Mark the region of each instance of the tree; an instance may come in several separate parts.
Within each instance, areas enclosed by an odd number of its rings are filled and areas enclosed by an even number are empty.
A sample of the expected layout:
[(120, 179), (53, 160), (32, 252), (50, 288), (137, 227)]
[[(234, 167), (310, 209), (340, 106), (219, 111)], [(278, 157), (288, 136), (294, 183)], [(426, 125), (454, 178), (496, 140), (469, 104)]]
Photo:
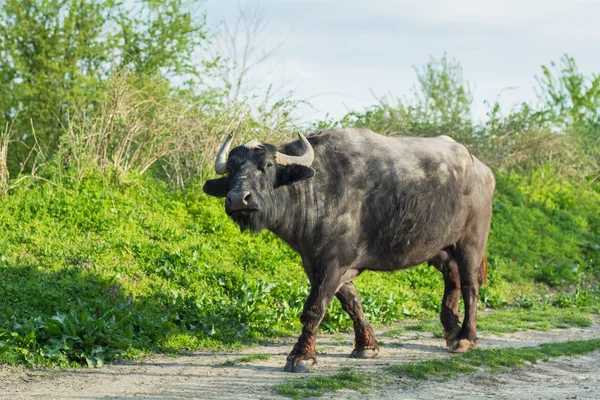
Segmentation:
[(551, 62), (550, 67), (542, 66), (543, 73), (541, 77), (536, 77), (538, 83), (537, 94), (551, 121), (564, 130), (572, 126), (589, 129), (600, 126), (600, 75), (594, 73), (589, 77), (580, 72), (574, 59), (565, 54), (561, 59), (560, 63)]
[(451, 60), (444, 54), (440, 59), (433, 58), (424, 66), (420, 68), (413, 67), (417, 76), (418, 84), (413, 87), (411, 97), (405, 98), (396, 98), (392, 96), (387, 96), (380, 98), (379, 103), (363, 112), (349, 112), (340, 122), (342, 126), (366, 126), (378, 132), (394, 135), (398, 134), (407, 135), (430, 136), (445, 134), (465, 143), (469, 143), (473, 138), (471, 115), (472, 96), (469, 82), (464, 79), (461, 65), (457, 61)]
[(285, 89), (287, 82), (282, 74), (281, 79), (281, 84), (274, 88), (273, 83), (276, 68), (270, 70), (262, 68), (273, 58), (285, 42), (284, 38), (275, 38), (266, 31), (269, 20), (268, 9), (258, 1), (242, 5), (238, 3), (238, 17), (230, 23), (223, 19), (215, 28), (217, 35), (212, 50), (213, 57), (221, 60), (223, 64), (216, 85), (222, 84), (228, 93), (229, 101), (234, 102), (243, 101), (259, 92), (267, 92), (267, 96), (272, 96)]
[(597, 180), (600, 176), (600, 74), (593, 74), (587, 76), (580, 72), (574, 59), (565, 54), (561, 59), (559, 64), (551, 62), (550, 66), (542, 66), (543, 73), (541, 77), (536, 77), (538, 84), (537, 93), (542, 105), (544, 115), (551, 125), (561, 132), (571, 136), (578, 144), (577, 157), (583, 161), (589, 175)]
[(34, 132), (41, 151), (48, 157), (56, 150), (59, 138), (69, 118), (79, 106), (92, 107), (103, 97), (105, 84), (112, 73), (126, 68), (143, 76), (189, 79), (199, 78), (199, 71), (191, 60), (195, 50), (204, 40), (207, 32), (205, 18), (186, 5), (183, 0), (135, 0), (124, 2), (113, 0), (6, 0), (0, 8), (0, 107), (5, 123), (12, 123), (12, 136), (20, 141), (10, 143), (8, 166), (11, 173), (20, 170), (34, 143)]

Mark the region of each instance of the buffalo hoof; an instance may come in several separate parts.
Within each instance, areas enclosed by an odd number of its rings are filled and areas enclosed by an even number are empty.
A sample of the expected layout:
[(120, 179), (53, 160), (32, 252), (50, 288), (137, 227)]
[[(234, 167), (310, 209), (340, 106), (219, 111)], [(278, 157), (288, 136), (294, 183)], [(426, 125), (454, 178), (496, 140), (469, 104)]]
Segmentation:
[(366, 359), (377, 357), (379, 349), (375, 348), (376, 349), (354, 349), (350, 355), (351, 358)]
[(298, 361), (295, 366), (294, 366), (293, 362), (289, 361), (287, 361), (285, 366), (284, 368), (284, 372), (299, 373), (306, 373), (310, 372), (311, 369), (315, 362), (314, 360), (301, 360), (303, 361)]
[(471, 341), (467, 339), (461, 339), (453, 342), (448, 348), (450, 352), (457, 353), (463, 353), (467, 352), (470, 348), (475, 348), (476, 346), (475, 342)]
[(460, 328), (458, 328), (452, 332), (448, 332), (444, 331), (444, 335), (447, 347), (451, 348), (456, 341), (457, 343), (457, 338), (460, 332)]

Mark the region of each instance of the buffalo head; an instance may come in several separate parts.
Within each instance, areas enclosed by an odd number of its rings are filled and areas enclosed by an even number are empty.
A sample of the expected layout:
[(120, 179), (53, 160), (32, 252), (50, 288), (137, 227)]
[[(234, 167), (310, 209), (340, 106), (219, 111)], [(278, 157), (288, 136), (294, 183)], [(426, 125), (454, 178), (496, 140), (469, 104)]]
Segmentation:
[(275, 219), (278, 213), (285, 209), (280, 191), (286, 186), (304, 180), (309, 179), (314, 176), (314, 170), (310, 167), (314, 158), (313, 148), (304, 135), (298, 133), (303, 150), (302, 154), (297, 156), (280, 153), (272, 144), (264, 144), (254, 140), (229, 151), (232, 140), (231, 134), (221, 146), (215, 162), (215, 172), (224, 177), (208, 180), (204, 185), (203, 190), (206, 194), (217, 197), (225, 197), (225, 212), (244, 230), (248, 229), (256, 233), (266, 227)]

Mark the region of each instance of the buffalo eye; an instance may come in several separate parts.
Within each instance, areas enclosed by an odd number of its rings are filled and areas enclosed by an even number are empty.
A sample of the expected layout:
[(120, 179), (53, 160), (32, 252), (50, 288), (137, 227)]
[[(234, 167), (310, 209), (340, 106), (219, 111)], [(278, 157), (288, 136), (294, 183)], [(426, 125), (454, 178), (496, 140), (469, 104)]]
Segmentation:
[(267, 162), (265, 166), (267, 170), (268, 169), (269, 170), (273, 168), (274, 166), (275, 165), (271, 162)]

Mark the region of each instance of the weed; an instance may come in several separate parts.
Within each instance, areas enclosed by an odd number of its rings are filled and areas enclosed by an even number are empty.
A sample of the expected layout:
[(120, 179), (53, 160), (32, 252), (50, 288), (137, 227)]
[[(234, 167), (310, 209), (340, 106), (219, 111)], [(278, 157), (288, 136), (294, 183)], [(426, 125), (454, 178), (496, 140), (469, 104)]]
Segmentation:
[(544, 308), (546, 309), (534, 310), (511, 309), (480, 316), (477, 321), (478, 327), (482, 332), (497, 333), (506, 333), (515, 332), (521, 330), (547, 330), (560, 328), (579, 327), (586, 327), (591, 325), (591, 320), (588, 313), (584, 310), (575, 309), (565, 310), (553, 308)]
[(483, 368), (494, 371), (506, 368), (512, 368), (522, 366), (525, 362), (534, 363), (541, 361), (546, 361), (551, 357), (580, 355), (600, 349), (600, 339), (593, 339), (584, 341), (576, 341), (561, 343), (546, 344), (535, 347), (511, 348), (500, 349), (472, 350), (464, 354), (441, 360), (432, 360), (411, 364), (400, 364), (389, 367), (388, 371), (398, 376), (424, 380), (432, 378), (447, 378), (452, 377), (459, 373), (470, 373)]
[(342, 389), (359, 391), (365, 394), (365, 388), (369, 385), (369, 381), (366, 376), (347, 368), (343, 368), (341, 372), (330, 376), (319, 376), (301, 379), (296, 380), (275, 386), (275, 390), (278, 394), (291, 397), (295, 399), (299, 399), (311, 397), (322, 397), (326, 392), (337, 391)]
[[(479, 315), (477, 319), (478, 332), (487, 333), (498, 334), (509, 333), (524, 330), (539, 330), (543, 331), (553, 329), (576, 327), (586, 327), (591, 325), (591, 319), (586, 308), (563, 309), (555, 308), (540, 302), (536, 302), (536, 307), (545, 307), (531, 310), (524, 310), (519, 308), (498, 310), (491, 313)], [(434, 337), (443, 338), (443, 330), (438, 318), (434, 317), (430, 318), (425, 318), (415, 323), (405, 324), (404, 329), (408, 331), (428, 332), (432, 333)], [(401, 331), (398, 329), (392, 329), (383, 334), (386, 336), (397, 336)]]
[(386, 337), (396, 337), (400, 336), (404, 333), (403, 329), (399, 328), (392, 328), (387, 330), (381, 335), (379, 336)]
[(429, 360), (414, 364), (403, 364), (392, 366), (388, 369), (393, 373), (398, 375), (424, 380), (432, 376), (452, 377), (455, 374), (461, 372), (466, 373), (475, 371), (475, 368), (469, 366), (457, 358), (449, 358), (451, 359), (437, 360)]
[(236, 359), (225, 361), (227, 362), (222, 363), (222, 366), (232, 366), (237, 365), (241, 363), (248, 363), (253, 361), (262, 360), (267, 360), (272, 356), (265, 354), (252, 354), (244, 356), (243, 356)]

